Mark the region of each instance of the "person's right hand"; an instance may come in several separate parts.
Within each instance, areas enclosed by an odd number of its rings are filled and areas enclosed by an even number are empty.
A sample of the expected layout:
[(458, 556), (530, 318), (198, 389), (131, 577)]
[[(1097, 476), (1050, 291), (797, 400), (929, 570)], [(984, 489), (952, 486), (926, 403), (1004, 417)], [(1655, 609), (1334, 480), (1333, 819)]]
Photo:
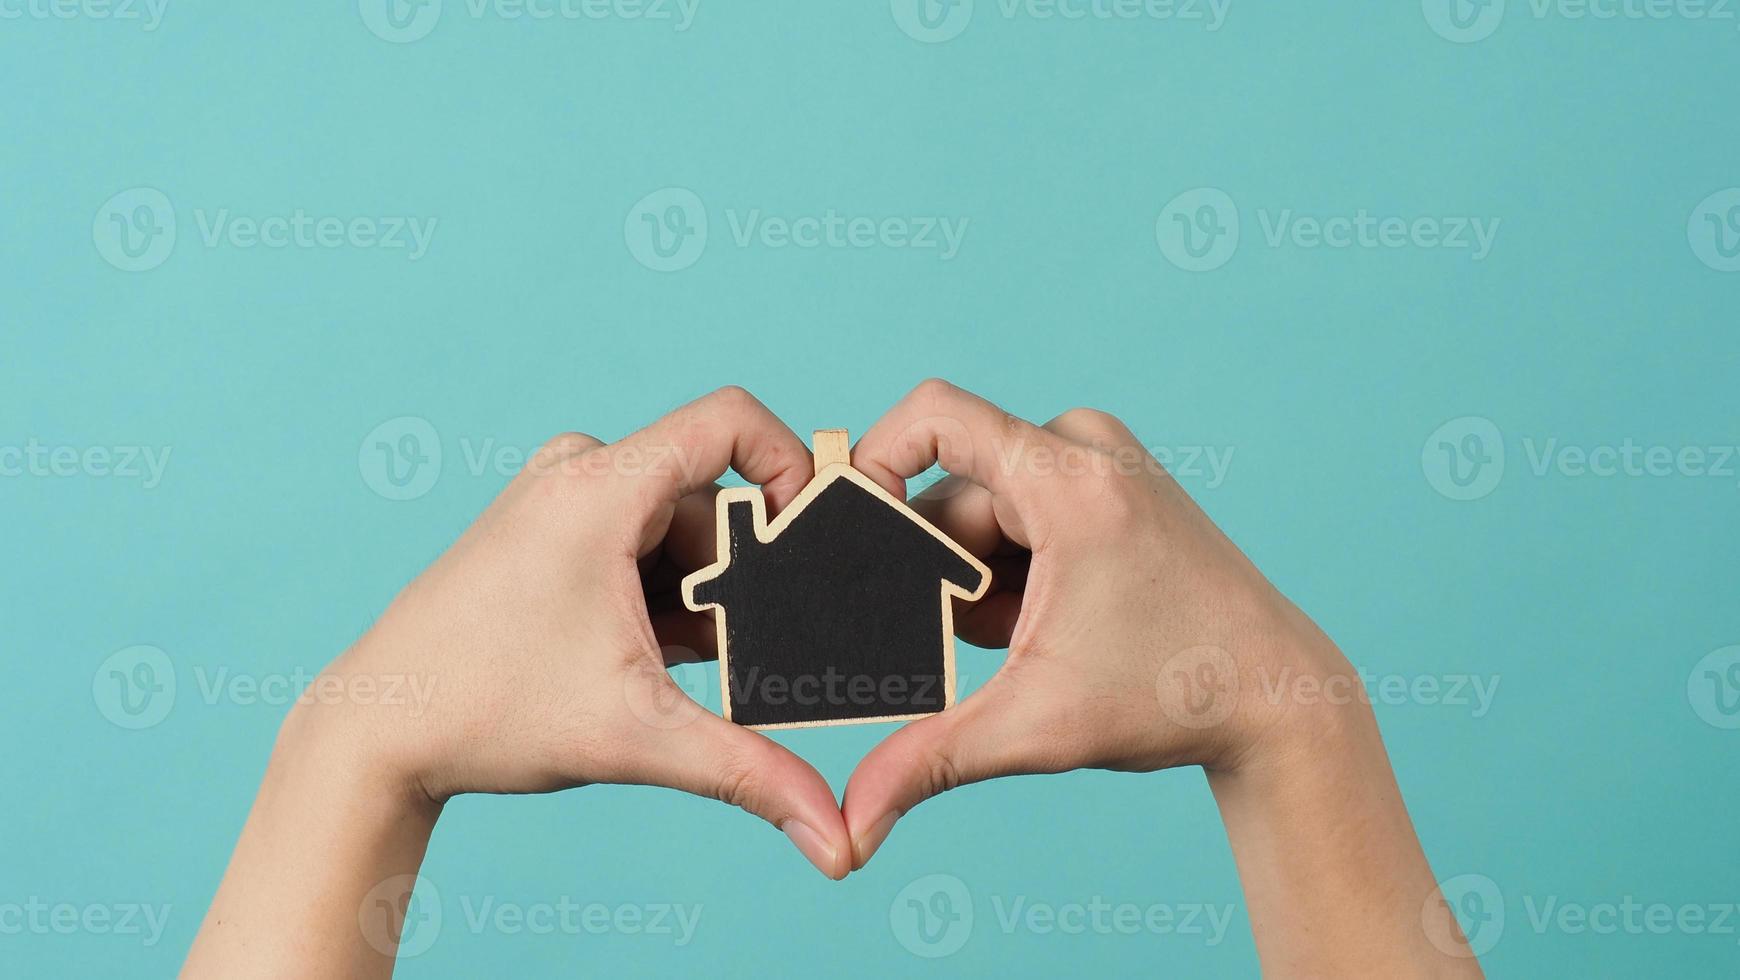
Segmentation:
[(563, 434), (540, 451), (460, 539), (401, 593), (365, 636), (325, 670), (322, 682), (388, 677), (427, 678), (431, 695), (408, 705), (316, 703), (300, 707), (284, 727), (289, 735), (341, 741), (366, 757), (379, 785), (403, 785), (435, 807), (462, 793), (544, 793), (597, 782), (669, 786), (737, 805), (779, 827), (821, 872), (838, 880), (849, 871), (848, 837), (833, 792), (815, 768), (776, 742), (701, 709), (665, 673), (667, 662), (714, 656), (711, 618), (679, 609), (653, 582), (671, 583), (715, 559), (714, 481), (729, 467), (763, 487), (775, 513), (794, 498), (813, 473), (811, 455), (798, 437), (747, 391), (729, 386), (682, 407), (640, 431), (609, 445), (582, 433)]
[(1330, 641), (1266, 580), (1115, 417), (1079, 408), (1037, 427), (945, 382), (927, 380), (867, 431), (853, 452), (853, 464), (894, 493), (904, 495), (904, 480), (938, 462), (950, 475), (912, 501), (916, 510), (993, 567), (992, 593), (956, 616), (957, 632), (975, 646), (1009, 649), (1006, 663), (980, 690), (953, 709), (901, 728), (863, 759), (850, 779), (843, 808), (853, 838), (856, 868), (866, 862), (901, 816), (926, 799), (962, 784), (1010, 774), (1053, 773), (1085, 767), (1141, 772), (1192, 764), (1228, 771), (1291, 743), (1301, 706), (1259, 697), (1265, 686), (1307, 678), (1352, 684), (1352, 670)]

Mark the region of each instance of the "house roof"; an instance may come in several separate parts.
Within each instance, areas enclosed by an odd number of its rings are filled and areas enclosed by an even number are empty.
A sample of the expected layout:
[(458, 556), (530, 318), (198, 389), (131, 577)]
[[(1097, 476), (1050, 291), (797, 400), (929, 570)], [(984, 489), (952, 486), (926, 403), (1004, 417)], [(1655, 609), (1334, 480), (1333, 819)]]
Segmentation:
[[(933, 541), (936, 560), (931, 570), (942, 580), (943, 593), (968, 600), (980, 599), (989, 588), (991, 574), (985, 565), (907, 505), (850, 465), (838, 464), (824, 468), (772, 522), (767, 522), (764, 497), (758, 488), (735, 488), (722, 491), (718, 500), (722, 514), (729, 506), (747, 504), (753, 509), (753, 528), (757, 541), (771, 545), (789, 533), (804, 536), (808, 521), (827, 516), (832, 501), (847, 493), (867, 495), (888, 508), (891, 520), (896, 514), (905, 519), (891, 526), (910, 528), (911, 542), (922, 546)], [(719, 521), (717, 562), (690, 575), (683, 582), (684, 599), (694, 608), (694, 586), (722, 575), (730, 565), (732, 551), (728, 521)]]

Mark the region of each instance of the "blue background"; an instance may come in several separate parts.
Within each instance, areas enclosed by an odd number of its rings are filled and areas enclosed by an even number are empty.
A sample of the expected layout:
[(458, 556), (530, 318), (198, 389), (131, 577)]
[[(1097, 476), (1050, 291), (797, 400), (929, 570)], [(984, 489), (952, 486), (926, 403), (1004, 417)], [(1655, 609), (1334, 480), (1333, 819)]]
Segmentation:
[[(1514, 0), (1490, 36), (1457, 44), (1416, 4), (1232, 4), (1218, 30), (1178, 19), (1041, 19), (982, 0), (956, 37), (928, 44), (905, 33), (887, 3), (702, 3), (689, 29), (641, 18), (514, 20), (452, 0), (427, 35), (402, 44), (371, 31), (356, 2), (253, 4), (171, 0), (161, 24), (40, 16), (10, 0), (0, 50), (0, 445), (169, 447), (163, 481), (28, 471), (0, 476), (1, 903), (169, 904), (162, 941), (85, 932), (0, 934), (0, 973), (170, 975), (185, 954), (244, 818), (284, 708), (201, 696), (200, 677), (311, 672), (342, 650), (506, 482), (467, 463), (485, 440), (525, 450), (568, 428), (613, 439), (720, 383), (745, 384), (795, 428), (865, 427), (920, 378), (939, 374), (1038, 421), (1082, 403), (1118, 413), (1152, 446), (1233, 451), (1224, 479), (1180, 473), (1182, 484), (1362, 668), (1407, 678), (1498, 678), (1489, 711), (1417, 697), (1377, 707), (1401, 783), (1438, 876), (1483, 875), (1508, 909), (1484, 962), (1494, 975), (1732, 975), (1740, 936), (1535, 928), (1526, 903), (1736, 903), (1734, 688), (1699, 707), (1700, 658), (1740, 642), (1734, 586), (1740, 476), (1576, 476), (1529, 465), (1544, 445), (1734, 446), (1739, 281), (1695, 234), (1701, 200), (1740, 183), (1735, 21), (1570, 18)], [(777, 959), (847, 977), (956, 971), (1247, 976), (1258, 968), (1232, 859), (1199, 770), (1140, 777), (1090, 772), (973, 786), (915, 811), (868, 869), (834, 885), (751, 816), (667, 791), (598, 787), (542, 798), (463, 798), (448, 806), (423, 873), (439, 887), (446, 926), (401, 976), (758, 972)], [(704, 909), (693, 943), (643, 935), (520, 936), (466, 929), (462, 898), (508, 902), (691, 903)], [(430, 250), (208, 246), (198, 221), (230, 214), (436, 218)], [(765, 215), (968, 218), (959, 255), (914, 248), (770, 248), (730, 233), (755, 208)], [(1228, 935), (1062, 935), (999, 927), (997, 904), (1090, 902), (1236, 905)], [(1449, 248), (1309, 248), (1266, 240), (1265, 219), (1373, 215), (1501, 220), (1489, 257)], [(935, 873), (960, 879), (977, 913), (965, 945), (945, 959), (912, 956), (890, 914), (908, 884)], [(1221, 189), (1240, 210), (1237, 254), (1208, 273), (1180, 269), (1162, 248), (1168, 202), (1199, 186)], [(167, 718), (139, 731), (110, 722), (99, 690), (105, 657), (140, 643), (164, 650), (179, 684)], [(379, 423), (407, 416), (428, 420), (444, 456), (438, 481), (412, 501), (383, 497), (359, 448)], [(690, 189), (708, 210), (709, 239), (691, 267), (658, 273), (630, 234), (638, 201), (666, 186)], [(140, 186), (163, 192), (178, 221), (174, 251), (149, 271), (122, 272), (102, 231), (110, 198)], [(1441, 424), (1473, 416), (1499, 432), (1503, 477), (1479, 500), (1456, 500), (1432, 465)], [(888, 726), (781, 734), (838, 787)], [(975, 686), (1001, 655), (964, 650), (961, 671)]]

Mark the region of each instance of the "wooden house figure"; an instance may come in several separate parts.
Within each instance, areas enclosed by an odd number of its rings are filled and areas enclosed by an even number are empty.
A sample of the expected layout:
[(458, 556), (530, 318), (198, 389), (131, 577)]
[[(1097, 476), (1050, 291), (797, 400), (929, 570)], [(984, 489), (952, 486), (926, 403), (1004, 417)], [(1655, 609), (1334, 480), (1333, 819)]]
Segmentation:
[(795, 500), (770, 525), (760, 488), (732, 488), (718, 494), (718, 562), (683, 579), (684, 603), (692, 610), (714, 609), (725, 718), (748, 727), (779, 728), (905, 720), (939, 712), (954, 703), (956, 680), (952, 602), (982, 598), (990, 586), (988, 567), (850, 464), (845, 430), (815, 432), (815, 475)]

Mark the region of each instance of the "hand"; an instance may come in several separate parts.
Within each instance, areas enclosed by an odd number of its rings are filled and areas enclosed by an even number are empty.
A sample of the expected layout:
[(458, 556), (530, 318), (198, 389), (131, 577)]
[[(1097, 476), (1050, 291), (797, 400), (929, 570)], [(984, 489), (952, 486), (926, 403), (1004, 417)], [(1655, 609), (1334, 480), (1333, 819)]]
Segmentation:
[(928, 382), (911, 393), (865, 434), (854, 451), (853, 463), (897, 495), (904, 492), (904, 479), (938, 462), (951, 475), (914, 500), (913, 507), (993, 567), (993, 593), (956, 615), (957, 633), (974, 646), (1009, 649), (1003, 668), (959, 707), (896, 731), (860, 763), (849, 784), (844, 809), (862, 866), (900, 816), (930, 797), (960, 785), (999, 776), (1093, 768), (1143, 772), (1189, 764), (1231, 770), (1252, 756), (1275, 727), (1287, 728), (1286, 712), (1253, 698), (1265, 678), (1352, 673), (1332, 644), (1253, 567), (1117, 419), (1080, 408), (1037, 427), (944, 382)]
[(576, 432), (558, 437), (541, 450), (453, 547), (403, 591), (372, 630), (325, 672), (336, 679), (416, 676), (433, 692), (425, 706), (314, 704), (289, 726), (339, 728), (355, 744), (369, 745), (374, 768), (438, 804), (461, 792), (536, 793), (593, 783), (636, 783), (671, 787), (736, 804), (781, 828), (824, 874), (839, 879), (849, 870), (849, 842), (833, 792), (815, 769), (778, 744), (703, 710), (670, 680), (661, 648), (687, 660), (711, 652), (712, 625), (707, 617), (682, 610), (672, 591), (683, 573), (713, 561), (715, 481), (728, 465), (764, 488), (773, 509), (789, 503), (812, 475), (811, 457), (803, 442), (748, 393), (728, 387), (676, 411), (648, 428), (611, 446)]
[(1205, 767), (1237, 860), (1265, 973), (1292, 976), (1479, 976), (1479, 969), (1440, 895), (1400, 797), (1362, 684), (1335, 645), (1261, 575), (1118, 420), (1079, 408), (1037, 427), (941, 381), (923, 383), (866, 433), (854, 451), (853, 464), (898, 495), (907, 479), (937, 462), (951, 475), (912, 502), (916, 509), (993, 568), (993, 592), (954, 617), (958, 634), (976, 646), (1009, 649), (1003, 668), (962, 704), (896, 731), (862, 760), (848, 783), (843, 808), (860, 868), (884, 841), (895, 822), (920, 802), (963, 784), (1000, 776), (1096, 768), (1139, 772), (1193, 764)]
[(539, 793), (598, 782), (662, 785), (734, 803), (778, 826), (825, 875), (840, 879), (850, 870), (849, 838), (831, 788), (813, 768), (775, 743), (707, 712), (678, 689), (666, 671), (666, 652), (690, 660), (711, 650), (711, 620), (679, 608), (674, 591), (683, 573), (713, 561), (715, 479), (729, 467), (763, 486), (771, 509), (788, 505), (813, 473), (812, 458), (800, 440), (743, 390), (727, 387), (610, 446), (578, 433), (548, 443), (452, 548), (404, 590), (370, 631), (321, 675), (285, 721), (246, 825), (184, 968), (187, 977), (251, 975), (387, 977), (392, 971), (405, 909), (442, 805), (456, 793)]

